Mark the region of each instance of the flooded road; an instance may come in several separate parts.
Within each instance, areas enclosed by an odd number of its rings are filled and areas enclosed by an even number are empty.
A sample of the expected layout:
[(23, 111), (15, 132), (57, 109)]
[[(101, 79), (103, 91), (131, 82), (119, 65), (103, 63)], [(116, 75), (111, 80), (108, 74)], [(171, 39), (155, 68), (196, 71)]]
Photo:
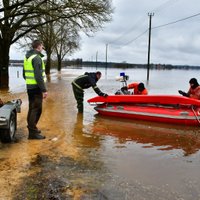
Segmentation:
[[(76, 106), (71, 87), (71, 81), (78, 75), (90, 70), (95, 71), (94, 69), (69, 69), (63, 70), (60, 76), (54, 70), (51, 75), (51, 79), (48, 83), (48, 97), (44, 102), (42, 115), (38, 126), (46, 137), (43, 141), (27, 140), (28, 135), (26, 125), (26, 118), (28, 107), (27, 97), (23, 80), (11, 76), (14, 81), (9, 93), (1, 90), (1, 96), (4, 101), (16, 98), (21, 98), (23, 102), (22, 107), (22, 113), (18, 114), (18, 129), (16, 135), (16, 141), (11, 144), (0, 144), (0, 200), (36, 199), (43, 200), (49, 199), (98, 200), (130, 200), (134, 199), (139, 200), (171, 199), (184, 200), (200, 200), (200, 175), (199, 171), (200, 159), (200, 127), (173, 126), (169, 125), (99, 116), (86, 100), (96, 95), (92, 89), (85, 90), (85, 110), (83, 115), (77, 113)], [(167, 84), (164, 93), (176, 93), (178, 87), (187, 88), (189, 77), (196, 75), (194, 71), (187, 73), (180, 71), (174, 72), (168, 71), (164, 75), (152, 73), (153, 80), (147, 85), (151, 93), (163, 93), (163, 85)], [(108, 77), (102, 77), (98, 84), (101, 89), (109, 94), (113, 93), (118, 89), (119, 83), (114, 82), (115, 75), (119, 75), (117, 70), (113, 73), (108, 73)], [(136, 78), (135, 72), (133, 80), (144, 80), (142, 71)], [(182, 73), (183, 77), (175, 87), (171, 86)], [(171, 77), (172, 81), (163, 80), (162, 76)], [(164, 81), (157, 85), (158, 77)]]

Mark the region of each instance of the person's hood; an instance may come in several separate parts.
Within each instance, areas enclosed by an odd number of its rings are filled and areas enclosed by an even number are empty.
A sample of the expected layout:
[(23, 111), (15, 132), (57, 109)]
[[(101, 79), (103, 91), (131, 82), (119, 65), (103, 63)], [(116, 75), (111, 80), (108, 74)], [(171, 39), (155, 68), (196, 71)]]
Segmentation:
[(44, 57), (45, 56), (41, 53), (33, 49), (31, 50), (29, 50), (26, 54), (26, 58), (28, 58), (33, 55), (36, 54), (40, 56), (40, 57)]
[(199, 86), (199, 84), (196, 78), (191, 78), (193, 79), (190, 79), (189, 83), (194, 85), (191, 86), (192, 89), (194, 89)]
[(139, 83), (138, 85), (138, 89), (141, 93), (145, 88), (143, 83)]

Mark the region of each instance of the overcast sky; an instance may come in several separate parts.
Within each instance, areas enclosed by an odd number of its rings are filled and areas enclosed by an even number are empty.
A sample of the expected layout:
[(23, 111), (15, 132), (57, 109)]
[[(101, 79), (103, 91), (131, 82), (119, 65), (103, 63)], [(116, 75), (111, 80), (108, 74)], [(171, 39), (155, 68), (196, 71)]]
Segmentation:
[[(108, 44), (108, 62), (117, 62), (140, 63), (144, 64), (147, 63), (148, 37), (149, 18), (148, 13), (154, 13), (152, 20), (151, 51), (151, 63), (173, 64), (182, 65), (196, 65), (200, 66), (200, 0), (113, 0), (114, 12), (112, 16), (112, 21), (104, 25), (103, 29), (95, 33), (93, 37), (88, 37), (82, 34), (81, 45), (81, 49), (69, 58), (83, 58), (83, 60), (95, 61), (97, 56), (97, 61), (105, 61), (106, 53), (106, 44)], [(11, 58), (16, 58), (16, 49), (12, 48), (11, 53)], [(180, 21), (169, 25), (164, 25), (175, 21)], [(188, 18), (187, 21), (183, 19)]]

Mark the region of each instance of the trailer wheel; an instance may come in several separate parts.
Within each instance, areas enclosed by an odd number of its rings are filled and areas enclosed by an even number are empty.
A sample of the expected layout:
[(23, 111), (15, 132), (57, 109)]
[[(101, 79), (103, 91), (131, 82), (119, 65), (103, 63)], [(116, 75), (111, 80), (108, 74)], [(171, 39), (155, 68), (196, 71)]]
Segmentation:
[(9, 124), (9, 125), (8, 129), (4, 129), (0, 132), (3, 132), (0, 134), (1, 136), (1, 141), (4, 143), (8, 143), (13, 141), (15, 136), (17, 126), (16, 119), (16, 113), (14, 112), (12, 112), (10, 117)]

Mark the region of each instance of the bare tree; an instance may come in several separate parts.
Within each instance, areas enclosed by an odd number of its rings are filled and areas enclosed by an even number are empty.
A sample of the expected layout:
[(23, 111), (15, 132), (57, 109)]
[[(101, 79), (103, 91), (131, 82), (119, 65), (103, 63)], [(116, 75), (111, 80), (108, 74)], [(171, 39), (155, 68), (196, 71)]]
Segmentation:
[[(57, 58), (57, 62), (58, 70), (60, 72), (61, 68), (62, 61), (67, 54), (70, 55), (76, 50), (79, 48), (79, 38), (80, 40), (79, 31), (79, 27), (74, 27), (76, 26), (69, 27), (69, 24), (65, 24), (65, 20), (60, 20), (58, 21), (49, 23), (44, 26), (39, 27), (28, 34), (27, 33), (26, 37), (28, 40), (28, 42), (30, 42), (35, 38), (37, 38), (43, 41), (47, 56), (46, 63), (46, 74), (48, 75), (50, 74), (51, 64), (51, 56), (53, 52), (55, 54)], [(24, 46), (23, 41), (22, 43), (20, 43), (23, 48)]]
[(22, 31), (21, 30), (24, 25), (25, 28), (26, 24), (27, 23), (22, 23), (28, 18), (41, 15), (38, 8), (45, 2), (44, 0), (37, 4), (32, 1), (28, 0), (21, 1), (7, 0), (3, 0), (0, 5), (1, 6), (0, 11), (0, 17), (1, 15), (0, 22), (0, 86), (3, 87), (8, 87), (8, 74), (9, 56), (10, 46), (20, 38), (24, 36), (25, 34), (31, 30), (31, 27), (26, 27), (26, 30)]
[(56, 52), (57, 58), (57, 67), (58, 71), (61, 71), (62, 63), (62, 61), (66, 55), (70, 55), (79, 48), (79, 40), (80, 38), (78, 30), (73, 26), (74, 27), (69, 27), (63, 20), (56, 29), (57, 30), (55, 34), (56, 35), (55, 39), (56, 39), (54, 50)]
[(9, 56), (10, 46), (31, 31), (37, 29), (37, 27), (43, 26), (52, 22), (57, 21), (60, 19), (65, 19), (66, 23), (73, 24), (81, 29), (83, 29), (87, 32), (96, 30), (101, 27), (103, 23), (110, 21), (110, 15), (112, 12), (111, 4), (111, 0), (2, 0), (0, 3), (0, 87), (8, 87), (8, 74)]

